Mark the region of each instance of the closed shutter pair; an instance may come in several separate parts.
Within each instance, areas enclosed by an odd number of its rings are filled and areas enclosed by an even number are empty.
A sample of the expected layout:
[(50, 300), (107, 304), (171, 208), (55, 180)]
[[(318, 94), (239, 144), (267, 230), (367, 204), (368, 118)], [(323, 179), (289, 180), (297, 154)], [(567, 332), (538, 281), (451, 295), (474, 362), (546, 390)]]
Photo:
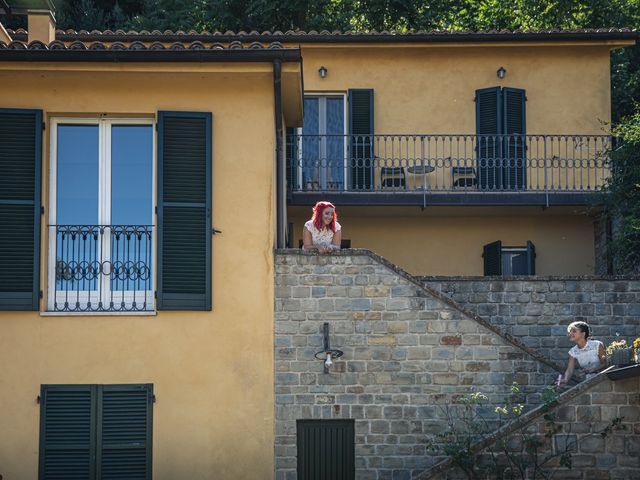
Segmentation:
[(493, 87), (476, 90), (476, 115), (478, 186), (481, 190), (521, 190), (526, 188), (526, 98), (525, 91), (521, 89), (505, 87)]
[[(157, 251), (157, 310), (212, 310), (211, 290), (212, 180), (211, 114), (196, 112), (159, 112), (158, 116)], [(43, 117), (40, 110), (0, 109), (0, 310), (39, 310), (40, 289), (41, 173)]]
[(153, 386), (149, 384), (133, 385), (45, 385), (41, 387), (40, 445), (39, 480), (104, 480), (113, 479), (148, 480), (152, 478), (152, 420)]

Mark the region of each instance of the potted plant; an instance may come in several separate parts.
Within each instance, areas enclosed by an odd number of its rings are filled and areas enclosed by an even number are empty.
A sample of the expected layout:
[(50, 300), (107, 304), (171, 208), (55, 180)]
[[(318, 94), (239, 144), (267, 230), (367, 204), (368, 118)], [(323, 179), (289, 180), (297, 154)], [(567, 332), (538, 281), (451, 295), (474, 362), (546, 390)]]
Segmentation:
[(614, 365), (620, 367), (629, 365), (633, 363), (633, 359), (634, 347), (629, 347), (625, 339), (612, 341), (606, 349), (607, 357), (607, 364), (610, 366)]

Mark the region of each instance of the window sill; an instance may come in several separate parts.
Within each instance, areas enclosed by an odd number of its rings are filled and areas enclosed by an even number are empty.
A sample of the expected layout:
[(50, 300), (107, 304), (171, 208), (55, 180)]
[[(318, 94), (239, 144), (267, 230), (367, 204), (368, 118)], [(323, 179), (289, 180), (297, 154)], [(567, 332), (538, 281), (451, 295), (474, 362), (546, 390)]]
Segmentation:
[(39, 312), (41, 317), (67, 317), (74, 316), (72, 317), (89, 316), (157, 316), (157, 311), (143, 311), (121, 312), (63, 312), (43, 311)]

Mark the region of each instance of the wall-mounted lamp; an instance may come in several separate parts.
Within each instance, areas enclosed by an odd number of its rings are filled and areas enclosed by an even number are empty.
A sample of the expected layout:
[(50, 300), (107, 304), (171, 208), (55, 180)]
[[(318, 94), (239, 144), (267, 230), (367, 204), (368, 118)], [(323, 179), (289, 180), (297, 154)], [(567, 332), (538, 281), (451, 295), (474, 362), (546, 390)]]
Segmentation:
[(505, 68), (501, 66), (497, 71), (497, 77), (501, 79), (503, 79), (504, 78), (506, 74), (506, 70)]
[(340, 358), (344, 353), (340, 350), (335, 349), (331, 349), (329, 345), (329, 324), (325, 322), (323, 325), (323, 351), (318, 352), (315, 354), (315, 358), (320, 360), (324, 360), (324, 373), (329, 373), (329, 369), (333, 363), (331, 359)]
[(326, 68), (323, 66), (321, 66), (318, 71), (321, 78), (325, 78), (327, 76), (328, 72), (327, 68)]

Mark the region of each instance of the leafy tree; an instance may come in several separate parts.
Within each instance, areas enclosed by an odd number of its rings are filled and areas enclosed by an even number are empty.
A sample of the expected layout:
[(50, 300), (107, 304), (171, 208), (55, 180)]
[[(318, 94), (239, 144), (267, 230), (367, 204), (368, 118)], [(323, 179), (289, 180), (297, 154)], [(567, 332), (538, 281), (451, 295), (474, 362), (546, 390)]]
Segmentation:
[(606, 213), (613, 222), (613, 238), (608, 247), (608, 252), (613, 264), (615, 273), (640, 273), (640, 104), (637, 104), (635, 114), (625, 118), (613, 129), (613, 133), (623, 142), (621, 147), (612, 152), (612, 173), (609, 179), (606, 193), (602, 197)]

